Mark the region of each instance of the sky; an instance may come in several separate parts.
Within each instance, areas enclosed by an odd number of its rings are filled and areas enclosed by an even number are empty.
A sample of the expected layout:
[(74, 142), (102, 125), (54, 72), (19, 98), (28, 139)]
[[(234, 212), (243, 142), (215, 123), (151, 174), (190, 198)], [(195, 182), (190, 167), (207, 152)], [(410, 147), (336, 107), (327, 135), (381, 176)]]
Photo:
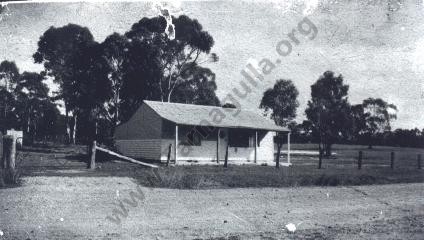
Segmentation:
[[(157, 4), (167, 8), (175, 15), (184, 14), (199, 21), (205, 30), (211, 34), (215, 41), (212, 51), (219, 56), (219, 62), (205, 64), (216, 73), (217, 95), (221, 100), (234, 88), (241, 89), (240, 81), (246, 81), (241, 73), (248, 63), (255, 65), (265, 58), (278, 63), (271, 73), (264, 75), (264, 79), (244, 98), (240, 100), (242, 108), (257, 110), (261, 97), (266, 89), (272, 87), (277, 79), (291, 79), (299, 91), (299, 107), (297, 111), (297, 121), (305, 119), (304, 111), (310, 96), (310, 87), (325, 71), (330, 70), (342, 75), (349, 86), (349, 102), (356, 104), (369, 97), (381, 98), (398, 107), (397, 118), (392, 124), (393, 128), (424, 128), (424, 34), (424, 5), (422, 0), (407, 1), (389, 0), (353, 0), (349, 1), (325, 0), (249, 1), (189, 1), (157, 2), (135, 1), (124, 2), (98, 1), (90, 3), (84, 2), (36, 3), (7, 4), (0, 17), (0, 60), (14, 60), (21, 71), (41, 71), (43, 66), (33, 63), (32, 54), (36, 51), (38, 38), (51, 26), (60, 27), (69, 23), (73, 23), (88, 27), (97, 41), (101, 42), (110, 34), (114, 32), (123, 33), (129, 30), (132, 24), (144, 17), (152, 17), (158, 15)], [(298, 25), (305, 17), (317, 28), (316, 37), (311, 40), (310, 35), (300, 35)], [(293, 50), (286, 56), (280, 56), (275, 48), (281, 40), (290, 41)], [(294, 30), (298, 45), (287, 35)]]

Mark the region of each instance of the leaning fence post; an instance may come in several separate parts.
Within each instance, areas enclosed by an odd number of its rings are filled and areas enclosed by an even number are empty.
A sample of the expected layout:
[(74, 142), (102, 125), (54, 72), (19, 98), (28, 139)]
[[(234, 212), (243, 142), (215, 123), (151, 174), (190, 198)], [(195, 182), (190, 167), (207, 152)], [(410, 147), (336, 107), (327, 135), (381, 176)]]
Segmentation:
[(394, 167), (395, 153), (393, 152), (391, 152), (391, 159), (390, 157), (391, 161), (390, 165), (391, 163), (391, 169), (394, 169)]
[(361, 169), (362, 165), (362, 161), (363, 153), (362, 151), (359, 151), (358, 160), (358, 169)]
[(91, 152), (91, 155), (89, 168), (91, 169), (95, 169), (95, 165), (96, 151), (96, 141), (93, 141)]
[(417, 161), (418, 169), (422, 169), (421, 160), (421, 154), (418, 154), (417, 157)]

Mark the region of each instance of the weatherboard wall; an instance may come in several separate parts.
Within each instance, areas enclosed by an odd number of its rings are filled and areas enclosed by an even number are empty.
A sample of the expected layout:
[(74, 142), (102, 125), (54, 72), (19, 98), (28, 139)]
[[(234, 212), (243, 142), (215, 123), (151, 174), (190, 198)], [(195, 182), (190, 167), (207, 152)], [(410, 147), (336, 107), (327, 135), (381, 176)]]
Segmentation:
[(115, 141), (118, 151), (127, 156), (136, 158), (151, 159), (159, 159), (161, 154), (161, 142), (162, 122), (162, 118), (149, 107), (147, 105), (143, 104), (131, 118), (125, 123), (117, 127), (115, 131)]

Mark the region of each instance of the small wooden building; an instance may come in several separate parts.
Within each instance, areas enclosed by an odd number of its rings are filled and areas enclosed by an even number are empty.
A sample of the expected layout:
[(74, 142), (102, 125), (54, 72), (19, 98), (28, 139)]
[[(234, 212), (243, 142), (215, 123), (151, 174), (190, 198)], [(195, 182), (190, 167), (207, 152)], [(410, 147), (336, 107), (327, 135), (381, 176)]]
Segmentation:
[(239, 109), (175, 103), (145, 101), (142, 105), (130, 119), (117, 127), (114, 134), (117, 148), (121, 153), (130, 157), (163, 162), (169, 158), (176, 163), (216, 163), (224, 160), (228, 144), (228, 157), (229, 163), (266, 163), (271, 164), (275, 161), (274, 152), (274, 137), (276, 132), (287, 132), (289, 144), (289, 129), (278, 126), (271, 120), (251, 111)]

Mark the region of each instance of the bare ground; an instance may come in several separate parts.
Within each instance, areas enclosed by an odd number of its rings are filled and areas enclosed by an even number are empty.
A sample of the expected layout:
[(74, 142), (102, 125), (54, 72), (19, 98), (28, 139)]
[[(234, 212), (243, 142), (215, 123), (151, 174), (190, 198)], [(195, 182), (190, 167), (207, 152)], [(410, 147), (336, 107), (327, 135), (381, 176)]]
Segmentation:
[[(3, 233), (0, 239), (424, 239), (424, 183), (343, 187), (256, 188), (215, 189), (203, 190), (187, 190), (151, 188), (141, 187), (145, 199), (136, 199), (132, 206), (123, 199), (129, 200), (130, 192), (137, 192), (137, 184), (133, 179), (124, 177), (79, 177), (38, 176), (24, 178), (22, 186), (16, 188), (0, 189), (0, 229)], [(106, 219), (117, 207), (120, 199), (128, 211), (128, 217), (121, 217), (121, 223), (117, 224)], [(284, 226), (289, 223), (297, 224), (297, 231), (290, 234)], [(67, 171), (88, 171), (86, 170), (63, 170)]]

